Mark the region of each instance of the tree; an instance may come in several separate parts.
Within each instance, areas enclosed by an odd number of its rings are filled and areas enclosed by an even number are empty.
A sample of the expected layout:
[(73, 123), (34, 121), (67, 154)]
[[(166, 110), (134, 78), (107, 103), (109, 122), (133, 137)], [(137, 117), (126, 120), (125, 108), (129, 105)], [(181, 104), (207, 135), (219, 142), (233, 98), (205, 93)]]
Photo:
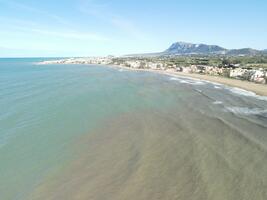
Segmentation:
[(222, 65), (225, 66), (229, 66), (231, 63), (229, 59), (223, 59), (222, 61)]

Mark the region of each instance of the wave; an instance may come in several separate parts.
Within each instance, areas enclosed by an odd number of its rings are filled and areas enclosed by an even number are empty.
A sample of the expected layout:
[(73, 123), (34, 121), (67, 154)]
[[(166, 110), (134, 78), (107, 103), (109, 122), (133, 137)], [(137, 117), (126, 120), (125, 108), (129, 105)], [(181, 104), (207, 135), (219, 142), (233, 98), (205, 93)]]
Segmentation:
[(223, 88), (216, 85), (213, 87), (216, 89), (221, 89)]
[(191, 79), (183, 79), (175, 77), (171, 77), (170, 80), (173, 81), (179, 81), (181, 83), (193, 85), (204, 85), (207, 84), (203, 81)]
[(239, 107), (226, 107), (226, 110), (231, 112), (235, 114), (246, 115), (260, 115), (266, 117), (267, 117), (267, 109), (257, 108), (240, 107)]
[(211, 84), (216, 89), (224, 89), (229, 91), (235, 94), (250, 97), (255, 98), (259, 100), (266, 101), (267, 101), (267, 96), (262, 96), (258, 95), (255, 93), (254, 92), (243, 89), (236, 87), (231, 87), (220, 83), (210, 82), (212, 81), (203, 80), (192, 78), (183, 78), (171, 77), (170, 80), (177, 81), (178, 81), (181, 83), (189, 84), (194, 85), (200, 85)]
[(223, 104), (223, 102), (221, 101), (216, 101), (212, 103), (216, 105)]
[(177, 81), (181, 79), (175, 77), (171, 77), (170, 80)]
[(256, 98), (260, 100), (262, 100), (267, 101), (267, 96), (260, 96), (256, 94), (253, 92), (246, 90), (235, 87), (232, 88), (230, 87), (225, 88), (227, 89), (231, 92), (235, 94), (242, 95), (242, 96), (246, 96)]

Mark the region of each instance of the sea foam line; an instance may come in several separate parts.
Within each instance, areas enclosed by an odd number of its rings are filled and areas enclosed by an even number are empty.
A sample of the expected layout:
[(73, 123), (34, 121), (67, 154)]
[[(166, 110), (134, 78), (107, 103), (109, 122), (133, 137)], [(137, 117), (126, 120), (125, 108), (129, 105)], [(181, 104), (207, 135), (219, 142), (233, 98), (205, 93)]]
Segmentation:
[(235, 114), (250, 115), (261, 115), (267, 117), (267, 109), (257, 108), (240, 107), (226, 107), (226, 110), (231, 112)]
[(195, 85), (204, 85), (206, 84), (205, 81), (197, 80), (198, 79), (185, 78), (171, 77), (170, 80), (175, 81), (179, 81), (181, 83)]
[(260, 96), (255, 93), (251, 91), (246, 90), (235, 87), (226, 87), (226, 89), (235, 94), (241, 95), (244, 96), (252, 97), (260, 100), (267, 101), (267, 96)]

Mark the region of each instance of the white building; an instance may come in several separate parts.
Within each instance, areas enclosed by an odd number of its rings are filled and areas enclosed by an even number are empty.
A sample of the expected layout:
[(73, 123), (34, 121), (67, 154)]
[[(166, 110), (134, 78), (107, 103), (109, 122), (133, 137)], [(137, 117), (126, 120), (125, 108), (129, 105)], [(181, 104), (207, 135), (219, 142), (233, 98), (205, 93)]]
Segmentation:
[(250, 78), (250, 81), (254, 81), (253, 82), (265, 84), (266, 82), (266, 74), (267, 76), (266, 72), (265, 72), (261, 70), (253, 70), (253, 72), (254, 72)]

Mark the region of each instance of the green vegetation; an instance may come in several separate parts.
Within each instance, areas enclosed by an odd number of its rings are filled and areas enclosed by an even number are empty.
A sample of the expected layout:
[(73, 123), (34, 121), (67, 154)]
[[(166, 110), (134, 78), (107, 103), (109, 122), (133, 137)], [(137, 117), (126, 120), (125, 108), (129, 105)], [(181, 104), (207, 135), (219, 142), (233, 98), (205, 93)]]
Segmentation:
[[(137, 59), (146, 62), (163, 62), (167, 64), (169, 66), (175, 65), (177, 66), (181, 66), (185, 67), (193, 65), (203, 65), (208, 66), (221, 67), (238, 66), (242, 68), (266, 68), (267, 70), (267, 55), (244, 56), (223, 56), (219, 55), (207, 56), (194, 55), (194, 56), (190, 56), (159, 57), (140, 57)], [(129, 58), (115, 58), (113, 61), (120, 63), (122, 63), (126, 60), (136, 60), (136, 56), (135, 58), (131, 58), (127, 57)]]

